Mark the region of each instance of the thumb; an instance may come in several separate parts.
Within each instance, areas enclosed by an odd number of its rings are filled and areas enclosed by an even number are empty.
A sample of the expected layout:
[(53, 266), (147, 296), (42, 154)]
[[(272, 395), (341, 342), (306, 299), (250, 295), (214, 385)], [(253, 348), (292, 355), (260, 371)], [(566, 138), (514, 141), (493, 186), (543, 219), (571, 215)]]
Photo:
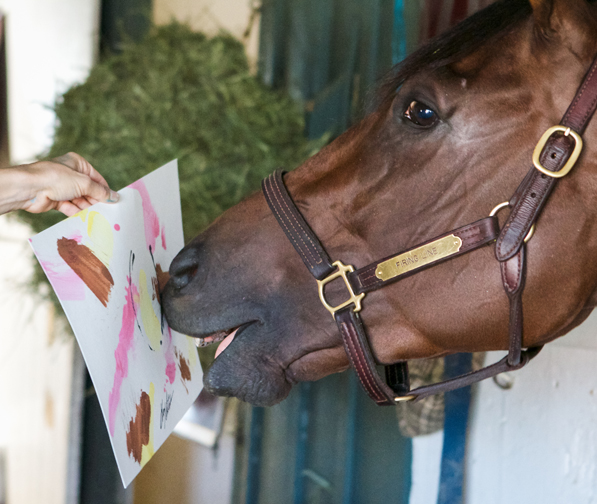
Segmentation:
[(83, 188), (84, 194), (81, 196), (89, 197), (101, 202), (114, 203), (118, 202), (120, 198), (119, 194), (105, 186), (94, 181), (89, 178), (88, 177), (86, 183)]

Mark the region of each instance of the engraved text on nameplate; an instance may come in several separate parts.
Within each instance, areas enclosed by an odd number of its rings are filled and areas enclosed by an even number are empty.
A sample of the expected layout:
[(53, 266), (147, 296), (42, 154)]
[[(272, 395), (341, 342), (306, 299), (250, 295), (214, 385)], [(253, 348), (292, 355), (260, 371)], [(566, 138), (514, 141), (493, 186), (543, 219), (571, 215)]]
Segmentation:
[(458, 253), (462, 245), (462, 240), (458, 237), (454, 235), (450, 235), (394, 257), (379, 264), (376, 270), (376, 277), (384, 281), (394, 278), (445, 258)]

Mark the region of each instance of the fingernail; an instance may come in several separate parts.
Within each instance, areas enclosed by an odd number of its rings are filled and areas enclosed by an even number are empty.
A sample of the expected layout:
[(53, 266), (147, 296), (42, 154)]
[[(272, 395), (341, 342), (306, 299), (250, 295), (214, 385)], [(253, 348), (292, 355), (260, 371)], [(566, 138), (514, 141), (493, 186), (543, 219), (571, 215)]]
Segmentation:
[(120, 199), (120, 195), (116, 192), (111, 190), (110, 193), (110, 197), (107, 201), (110, 203), (115, 203), (119, 201)]

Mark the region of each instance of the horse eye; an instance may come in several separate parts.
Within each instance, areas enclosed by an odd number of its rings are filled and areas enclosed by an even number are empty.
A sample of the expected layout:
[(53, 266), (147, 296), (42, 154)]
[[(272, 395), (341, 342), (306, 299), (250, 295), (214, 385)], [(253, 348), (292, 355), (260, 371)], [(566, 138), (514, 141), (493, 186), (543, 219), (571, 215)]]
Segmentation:
[(416, 125), (422, 127), (431, 127), (439, 120), (436, 112), (428, 106), (423, 103), (413, 100), (404, 113), (404, 117)]

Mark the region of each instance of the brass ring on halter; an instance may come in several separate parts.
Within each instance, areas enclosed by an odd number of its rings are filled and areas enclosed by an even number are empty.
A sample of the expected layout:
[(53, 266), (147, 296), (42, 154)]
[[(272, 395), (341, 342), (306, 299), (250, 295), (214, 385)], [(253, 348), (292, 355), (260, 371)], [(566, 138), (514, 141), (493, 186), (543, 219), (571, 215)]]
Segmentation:
[[(509, 202), (503, 202), (493, 208), (489, 215), (491, 217), (495, 216), (498, 212), (500, 210), (503, 208), (510, 206)], [(535, 223), (534, 223), (526, 236), (524, 240), (525, 243), (528, 243), (533, 236), (535, 232), (536, 227)]]

